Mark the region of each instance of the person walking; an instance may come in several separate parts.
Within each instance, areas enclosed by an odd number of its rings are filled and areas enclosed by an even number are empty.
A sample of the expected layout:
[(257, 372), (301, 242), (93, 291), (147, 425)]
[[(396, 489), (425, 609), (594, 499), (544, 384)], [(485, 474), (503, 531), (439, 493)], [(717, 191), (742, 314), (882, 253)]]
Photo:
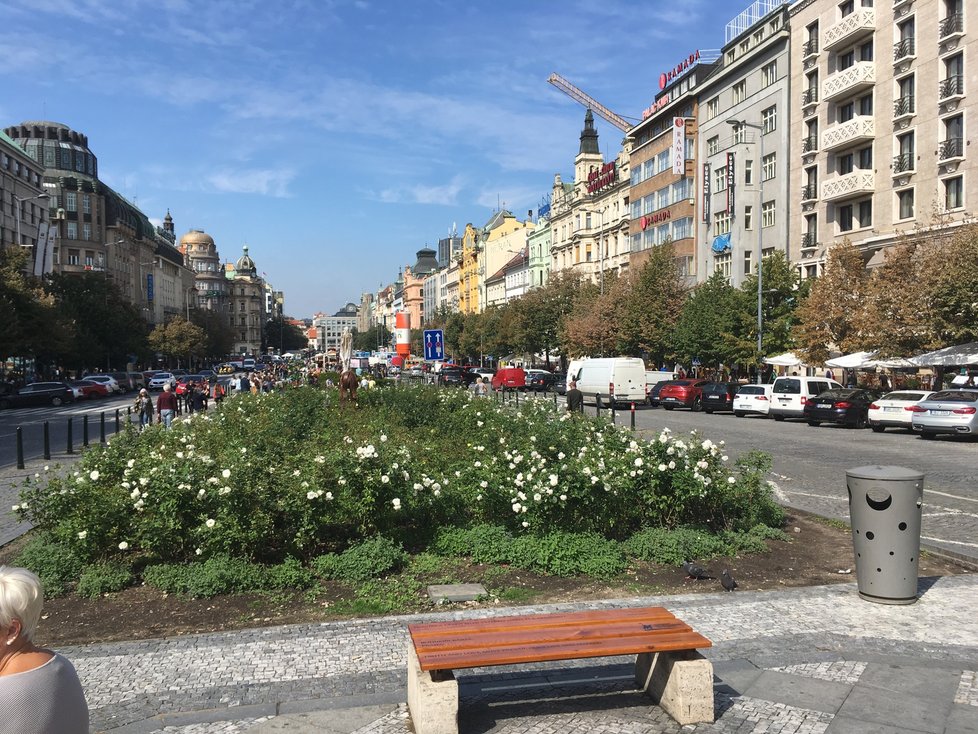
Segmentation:
[(473, 391), (474, 395), (483, 397), (488, 396), (488, 386), (485, 382), (483, 377), (479, 376), (473, 386)]
[(146, 388), (142, 388), (137, 397), (135, 407), (140, 423), (140, 428), (143, 429), (152, 424), (153, 418), (153, 402)]
[(163, 391), (158, 397), (156, 406), (158, 417), (158, 422), (163, 423), (168, 430), (171, 427), (172, 421), (178, 407), (178, 401), (172, 390), (170, 383), (164, 385)]
[(566, 393), (566, 411), (573, 412), (583, 413), (584, 409), (583, 393), (577, 387), (577, 381), (571, 380), (568, 384), (568, 389)]

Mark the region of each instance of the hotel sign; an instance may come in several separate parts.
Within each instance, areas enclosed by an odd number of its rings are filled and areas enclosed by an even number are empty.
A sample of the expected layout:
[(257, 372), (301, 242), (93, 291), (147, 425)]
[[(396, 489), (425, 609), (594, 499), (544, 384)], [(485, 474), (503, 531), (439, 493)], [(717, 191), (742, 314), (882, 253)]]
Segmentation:
[(727, 163), (726, 178), (726, 206), (727, 212), (732, 214), (735, 206), (735, 160), (734, 153), (728, 152), (726, 156)]
[(667, 85), (686, 72), (700, 60), (700, 51), (697, 50), (684, 59), (672, 69), (663, 72), (660, 76), (659, 83), (660, 89), (664, 89)]
[(613, 161), (603, 165), (600, 169), (593, 170), (588, 174), (587, 189), (588, 193), (593, 193), (610, 185), (617, 181), (617, 172), (616, 163)]
[(675, 117), (673, 123), (672, 158), (672, 174), (681, 176), (685, 174), (686, 132), (685, 128), (686, 122), (684, 117)]
[(703, 163), (703, 185), (702, 189), (703, 197), (703, 211), (702, 222), (709, 222), (710, 217), (711, 195), (711, 185), (710, 178), (711, 168), (709, 163)]
[(671, 212), (668, 208), (655, 213), (641, 217), (640, 221), (641, 229), (644, 230), (652, 225), (660, 222), (669, 220), (671, 217)]

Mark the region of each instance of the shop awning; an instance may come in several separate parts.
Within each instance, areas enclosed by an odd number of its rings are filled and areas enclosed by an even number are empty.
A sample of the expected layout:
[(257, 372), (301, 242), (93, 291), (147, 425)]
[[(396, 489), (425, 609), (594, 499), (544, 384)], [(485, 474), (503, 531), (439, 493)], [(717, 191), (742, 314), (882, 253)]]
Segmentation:
[(857, 369), (876, 366), (874, 359), (876, 353), (862, 351), (827, 360), (825, 361), (826, 366), (844, 369)]
[(910, 358), (911, 362), (918, 366), (931, 367), (938, 366), (942, 367), (949, 366), (963, 366), (978, 365), (978, 341), (965, 344), (952, 346)]
[(783, 366), (787, 367), (798, 366), (802, 364), (802, 361), (794, 353), (789, 352), (771, 357), (765, 357), (762, 361), (766, 364), (774, 366)]

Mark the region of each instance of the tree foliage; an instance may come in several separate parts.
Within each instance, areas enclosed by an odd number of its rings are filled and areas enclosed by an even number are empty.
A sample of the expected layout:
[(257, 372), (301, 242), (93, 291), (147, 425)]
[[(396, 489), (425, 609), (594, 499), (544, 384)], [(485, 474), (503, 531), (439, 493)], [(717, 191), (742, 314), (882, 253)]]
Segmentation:
[(203, 354), (207, 341), (204, 331), (198, 326), (178, 317), (164, 324), (157, 325), (155, 329), (150, 333), (148, 339), (150, 347), (156, 351), (172, 358), (193, 357)]
[(937, 347), (978, 341), (978, 225), (971, 225), (960, 229), (950, 236), (939, 236), (922, 249), (920, 273), (927, 290), (924, 313), (932, 332), (931, 346)]
[(44, 292), (39, 281), (25, 274), (24, 269), (28, 262), (27, 251), (20, 248), (0, 249), (0, 311), (3, 315), (3, 326), (0, 330), (0, 357), (34, 357), (44, 360), (51, 359), (56, 360), (68, 341), (73, 341), (73, 325), (62, 316), (53, 297)]
[(191, 321), (203, 330), (206, 342), (202, 352), (206, 355), (221, 357), (230, 354), (233, 347), (234, 339), (227, 315), (218, 311), (204, 308), (191, 309)]
[(875, 351), (878, 357), (901, 357), (922, 352), (934, 345), (934, 325), (926, 318), (928, 301), (926, 284), (922, 278), (919, 246), (913, 240), (887, 250), (883, 264), (872, 271), (867, 282), (865, 301), (857, 316), (862, 346), (867, 351)]
[[(385, 349), (390, 347), (392, 335), (389, 329), (382, 324), (378, 324), (365, 331), (353, 333), (353, 345), (355, 350), (360, 351), (371, 351), (376, 350), (380, 347)], [(303, 347), (305, 347), (307, 341), (303, 335)]]
[[(308, 346), (308, 340), (302, 330), (297, 326), (287, 321), (284, 317), (278, 316), (269, 319), (266, 323), (264, 331), (264, 336), (267, 348), (278, 350), (282, 352), (304, 349)], [(375, 348), (376, 344), (366, 348), (367, 350)], [(353, 337), (355, 344), (356, 336)]]
[(618, 341), (620, 354), (645, 354), (653, 362), (660, 363), (669, 351), (669, 342), (685, 301), (687, 290), (671, 245), (667, 244), (652, 249), (648, 260), (637, 272), (629, 275), (631, 289), (621, 314), (620, 335)]
[(685, 302), (670, 340), (671, 350), (679, 362), (689, 364), (696, 358), (705, 366), (714, 367), (735, 362), (734, 347), (738, 340), (739, 314), (743, 309), (741, 292), (731, 286), (723, 275), (718, 270), (704, 283), (693, 290)]

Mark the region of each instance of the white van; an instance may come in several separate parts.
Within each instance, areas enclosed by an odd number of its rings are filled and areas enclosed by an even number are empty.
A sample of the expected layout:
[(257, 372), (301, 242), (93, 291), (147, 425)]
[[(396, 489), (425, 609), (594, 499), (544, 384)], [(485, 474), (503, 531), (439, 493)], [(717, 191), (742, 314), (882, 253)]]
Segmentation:
[(772, 386), (772, 391), (769, 414), (777, 421), (781, 421), (787, 418), (802, 418), (805, 404), (811, 399), (825, 390), (843, 388), (838, 382), (827, 378), (813, 377), (796, 375), (777, 377)]
[(586, 399), (593, 401), (600, 395), (603, 404), (607, 405), (613, 401), (617, 404), (638, 403), (644, 402), (646, 395), (646, 373), (644, 361), (639, 358), (619, 357), (615, 358), (598, 358), (572, 361), (568, 369), (567, 380), (577, 380), (577, 386)]

